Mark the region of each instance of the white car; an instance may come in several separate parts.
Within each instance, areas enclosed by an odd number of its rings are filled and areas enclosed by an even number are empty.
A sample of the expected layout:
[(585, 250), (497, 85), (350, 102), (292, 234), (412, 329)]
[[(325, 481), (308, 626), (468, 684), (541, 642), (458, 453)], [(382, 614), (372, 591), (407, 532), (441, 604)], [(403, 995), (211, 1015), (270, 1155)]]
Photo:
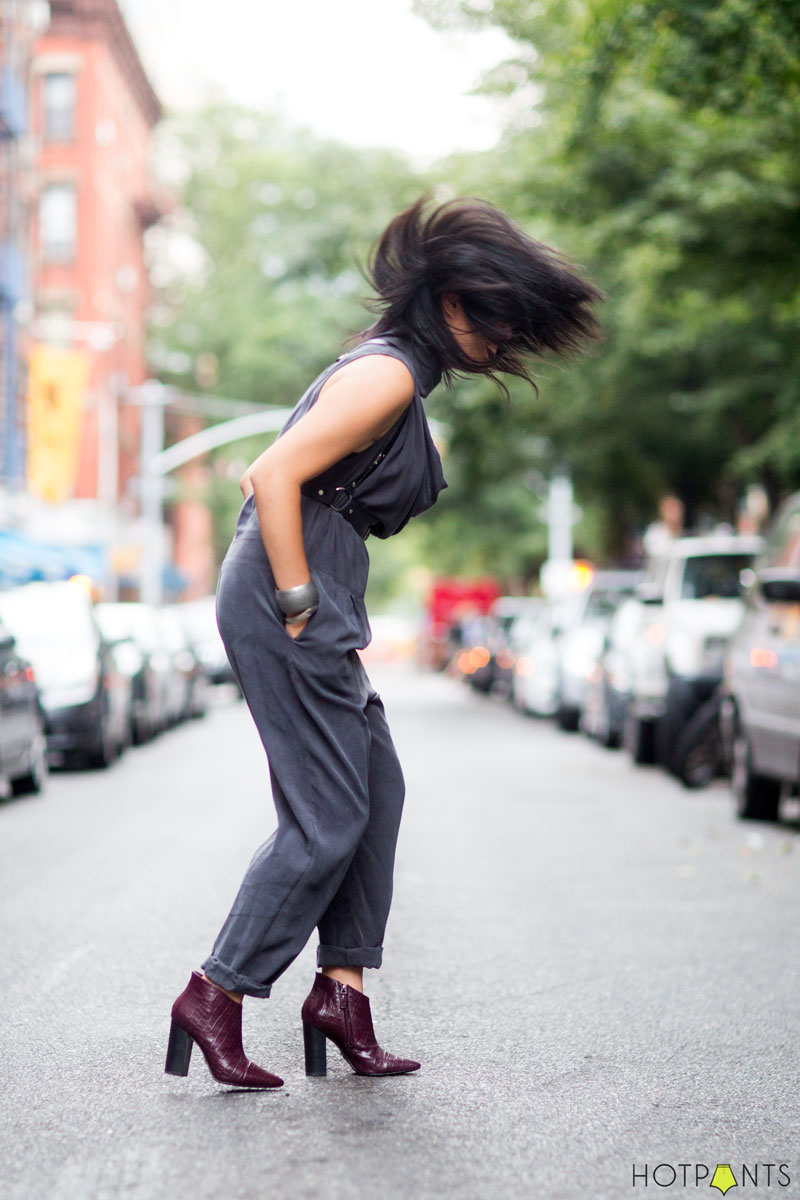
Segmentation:
[(623, 741), (635, 762), (652, 762), (658, 758), (669, 767), (671, 749), (689, 717), (720, 683), (726, 650), (743, 617), (741, 574), (751, 566), (762, 545), (758, 537), (721, 532), (702, 536), (676, 538), (646, 564), (644, 580), (638, 590), (639, 602), (646, 606), (646, 614), (640, 625), (642, 632), (631, 650), (632, 674)]
[(605, 636), (614, 613), (624, 599), (632, 594), (641, 577), (639, 572), (627, 570), (601, 570), (594, 573), (588, 588), (560, 602), (558, 619), (560, 628), (558, 643), (559, 671), (559, 683), (557, 717), (560, 727), (567, 731), (576, 731), (579, 726), (590, 683), (603, 652)]
[(558, 605), (549, 603), (518, 622), (514, 632), (514, 663), (511, 688), (513, 704), (525, 714), (551, 717), (557, 712), (559, 692), (559, 656), (557, 643), (558, 619)]

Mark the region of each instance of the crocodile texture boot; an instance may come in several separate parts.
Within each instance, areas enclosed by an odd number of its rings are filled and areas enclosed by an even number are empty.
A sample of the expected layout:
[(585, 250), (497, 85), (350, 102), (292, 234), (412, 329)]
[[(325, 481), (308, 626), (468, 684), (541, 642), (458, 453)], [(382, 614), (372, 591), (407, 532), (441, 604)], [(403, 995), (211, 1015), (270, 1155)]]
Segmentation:
[(188, 986), (174, 1002), (165, 1070), (167, 1074), (187, 1076), (194, 1041), (198, 1043), (211, 1073), (218, 1082), (244, 1088), (272, 1088), (282, 1086), (283, 1080), (259, 1067), (246, 1057), (242, 1044), (242, 1006), (198, 972), (193, 970)]
[(326, 1052), (326, 1038), (331, 1040), (356, 1073), (362, 1075), (404, 1074), (419, 1069), (420, 1064), (416, 1061), (399, 1057), (381, 1048), (375, 1038), (368, 998), (357, 990), (334, 980), (322, 973), (317, 973), (313, 987), (302, 1008), (306, 1071), (306, 1075), (321, 1076), (327, 1073)]

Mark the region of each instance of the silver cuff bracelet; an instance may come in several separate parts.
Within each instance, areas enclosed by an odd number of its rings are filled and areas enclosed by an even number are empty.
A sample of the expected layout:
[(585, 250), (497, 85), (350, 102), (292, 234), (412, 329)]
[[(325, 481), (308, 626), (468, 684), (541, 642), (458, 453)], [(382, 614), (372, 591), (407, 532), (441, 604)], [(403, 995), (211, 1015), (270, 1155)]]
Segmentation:
[(315, 603), (313, 606), (309, 606), (301, 612), (285, 617), (285, 624), (293, 625), (304, 622), (316, 611), (318, 606)]
[(299, 610), (317, 606), (319, 599), (317, 587), (313, 580), (309, 580), (308, 582), (288, 589), (274, 589), (278, 605), (282, 612), (288, 614), (295, 613)]

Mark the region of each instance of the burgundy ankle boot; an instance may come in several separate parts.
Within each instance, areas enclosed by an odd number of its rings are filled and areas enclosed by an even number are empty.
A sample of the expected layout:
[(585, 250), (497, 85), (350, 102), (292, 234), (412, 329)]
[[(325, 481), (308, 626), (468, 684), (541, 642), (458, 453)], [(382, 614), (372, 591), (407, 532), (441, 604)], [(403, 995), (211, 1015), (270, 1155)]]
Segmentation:
[(194, 1040), (198, 1043), (213, 1077), (220, 1083), (249, 1088), (270, 1088), (283, 1086), (283, 1080), (252, 1063), (245, 1055), (242, 1044), (242, 1006), (197, 971), (193, 971), (189, 984), (174, 1003), (165, 1069), (166, 1074), (187, 1076)]
[(306, 1072), (310, 1076), (324, 1076), (327, 1070), (326, 1057), (326, 1037), (332, 1041), (355, 1072), (360, 1075), (382, 1075), (408, 1073), (420, 1068), (419, 1062), (396, 1056), (382, 1049), (376, 1042), (368, 998), (356, 989), (340, 983), (322, 973), (317, 973), (313, 987), (302, 1008)]

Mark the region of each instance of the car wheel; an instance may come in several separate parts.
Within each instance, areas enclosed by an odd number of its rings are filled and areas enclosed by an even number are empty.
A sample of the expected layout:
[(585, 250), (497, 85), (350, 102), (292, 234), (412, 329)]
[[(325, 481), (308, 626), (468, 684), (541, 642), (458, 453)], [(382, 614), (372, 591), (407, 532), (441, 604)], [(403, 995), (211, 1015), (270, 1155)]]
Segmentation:
[(652, 765), (656, 760), (656, 752), (655, 721), (645, 720), (630, 716), (626, 719), (623, 735), (623, 745), (636, 765)]
[(46, 737), (41, 723), (31, 745), (31, 757), (28, 772), (24, 775), (9, 780), (13, 796), (19, 796), (40, 793), (45, 786), (48, 776)]
[(734, 794), (736, 814), (741, 819), (768, 821), (776, 821), (778, 817), (779, 805), (782, 788), (782, 782), (771, 777), (755, 774), (752, 768), (752, 757), (749, 741), (740, 727), (734, 735), (732, 751), (732, 789)]
[(130, 749), (133, 744), (132, 718), (129, 713), (126, 717), (120, 736), (117, 740), (116, 749), (116, 757), (121, 758), (125, 752)]
[(708, 786), (716, 777), (718, 765), (718, 755), (716, 742), (710, 737), (707, 741), (697, 741), (685, 754), (677, 772), (679, 778), (687, 789), (698, 789)]
[(579, 729), (580, 710), (574, 708), (559, 706), (556, 716), (558, 726), (562, 731), (569, 732), (575, 732)]
[(720, 722), (720, 698), (718, 693), (714, 693), (689, 720), (677, 740), (668, 765), (670, 772), (678, 777), (687, 789), (696, 789), (704, 787), (711, 783), (720, 771), (723, 757)]
[(106, 769), (118, 758), (117, 742), (111, 730), (108, 715), (103, 714), (99, 740), (95, 748), (88, 756), (91, 766), (101, 769)]
[(603, 731), (598, 739), (603, 747), (610, 749), (618, 749), (621, 744), (621, 738), (619, 732), (611, 726), (610, 722), (607, 722)]

